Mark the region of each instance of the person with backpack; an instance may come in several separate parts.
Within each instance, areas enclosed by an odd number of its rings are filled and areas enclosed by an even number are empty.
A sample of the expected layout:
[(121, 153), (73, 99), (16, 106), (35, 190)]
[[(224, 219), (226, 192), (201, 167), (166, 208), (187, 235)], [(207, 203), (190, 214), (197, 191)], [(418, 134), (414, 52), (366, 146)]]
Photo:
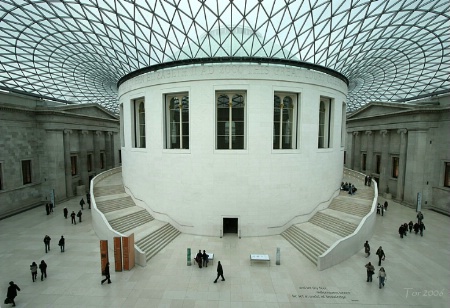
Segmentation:
[(365, 265), (367, 273), (367, 282), (372, 282), (372, 277), (374, 273), (375, 268), (374, 267), (371, 263), (370, 261), (369, 263)]

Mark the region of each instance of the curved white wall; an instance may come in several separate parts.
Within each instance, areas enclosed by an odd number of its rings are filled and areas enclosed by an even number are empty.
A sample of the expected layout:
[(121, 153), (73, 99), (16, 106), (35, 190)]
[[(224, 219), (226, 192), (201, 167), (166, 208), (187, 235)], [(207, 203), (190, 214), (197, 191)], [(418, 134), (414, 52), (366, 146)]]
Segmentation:
[[(138, 203), (144, 203), (158, 219), (170, 221), (183, 232), (195, 234), (219, 236), (224, 216), (237, 218), (243, 236), (253, 236), (279, 233), (281, 229), (289, 227), (293, 217), (304, 214), (309, 214), (322, 202), (329, 200), (340, 184), (343, 172), (343, 146), (341, 139), (342, 105), (345, 101), (348, 86), (339, 79), (322, 73), (293, 67), (243, 64), (194, 66), (163, 70), (132, 78), (119, 87), (119, 96), (123, 114), (122, 118), (124, 145), (122, 149), (122, 170), (124, 183)], [(216, 150), (216, 119), (215, 94), (221, 90), (241, 90), (246, 92), (246, 146), (244, 150)], [(166, 93), (189, 92), (189, 117), (190, 145), (188, 150), (164, 149), (164, 98)], [(273, 150), (273, 101), (275, 92), (299, 93), (298, 112), (297, 149), (287, 150)], [(331, 148), (318, 149), (319, 103), (320, 96), (332, 98)], [(146, 148), (132, 148), (133, 120), (132, 103), (134, 99), (145, 97), (146, 133)], [(295, 223), (302, 219), (297, 217)]]

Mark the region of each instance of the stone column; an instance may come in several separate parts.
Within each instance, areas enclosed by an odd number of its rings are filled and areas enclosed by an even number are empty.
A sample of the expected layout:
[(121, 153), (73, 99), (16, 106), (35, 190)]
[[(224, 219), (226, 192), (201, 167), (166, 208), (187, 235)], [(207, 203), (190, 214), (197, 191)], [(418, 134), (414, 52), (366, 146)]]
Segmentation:
[(67, 198), (73, 197), (73, 188), (71, 168), (70, 141), (70, 135), (72, 132), (72, 130), (67, 130), (67, 129), (63, 131), (63, 139), (64, 155), (65, 173), (66, 195)]
[(382, 145), (382, 149), (380, 166), (381, 170), (380, 169), (379, 189), (379, 193), (386, 192), (386, 189), (388, 185), (388, 180), (389, 176), (388, 172), (389, 162), (389, 146), (390, 136), (388, 131), (386, 130), (381, 130), (380, 133), (382, 137), (381, 139)]
[(404, 185), (405, 181), (406, 163), (407, 141), (406, 135), (407, 131), (406, 129), (400, 129), (396, 132), (400, 134), (400, 146), (399, 167), (399, 174), (397, 180), (397, 190), (396, 199), (399, 201), (403, 201), (404, 197)]
[(354, 134), (350, 133), (348, 138), (348, 147), (346, 151), (346, 167), (350, 169), (353, 169), (353, 152), (354, 144), (353, 135)]
[(106, 132), (105, 137), (105, 150), (106, 162), (105, 162), (107, 170), (112, 168), (112, 156), (113, 154), (111, 150), (111, 137), (113, 133), (111, 132)]
[(95, 131), (94, 134), (93, 138), (94, 154), (94, 167), (95, 173), (97, 176), (100, 172), (101, 174), (100, 161), (100, 144), (99, 144), (101, 136), (103, 135), (103, 132), (99, 131)]
[(372, 175), (371, 174), (373, 171), (373, 136), (372, 131), (366, 131), (365, 133), (367, 136), (367, 153), (366, 170), (366, 174)]
[(81, 185), (85, 185), (85, 189), (87, 189), (89, 185), (89, 182), (87, 168), (87, 140), (89, 132), (86, 130), (82, 130), (79, 135), (80, 139), (79, 141), (80, 147), (79, 151), (80, 163), (80, 175)]
[(354, 143), (353, 162), (353, 167), (352, 169), (356, 171), (361, 171), (361, 140), (359, 132), (353, 132), (354, 139)]
[(114, 142), (115, 133), (113, 132), (111, 132), (111, 168), (114, 168), (116, 165), (115, 155), (119, 153), (117, 153), (115, 151), (115, 140)]

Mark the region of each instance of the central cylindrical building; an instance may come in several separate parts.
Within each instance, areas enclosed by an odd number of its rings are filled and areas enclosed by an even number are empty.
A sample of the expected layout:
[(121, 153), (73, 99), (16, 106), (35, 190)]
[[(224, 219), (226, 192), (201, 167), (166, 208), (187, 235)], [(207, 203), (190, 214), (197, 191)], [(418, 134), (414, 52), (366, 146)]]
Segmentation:
[(328, 69), (317, 70), (287, 63), (229, 63), (186, 64), (182, 66), (150, 68), (146, 71), (124, 78), (119, 86), (122, 144), (121, 152), (123, 183), (138, 205), (145, 206), (158, 219), (170, 222), (183, 233), (216, 236), (226, 233), (234, 233), (244, 236), (257, 236), (278, 234), (294, 223), (306, 221), (316, 211), (326, 206), (337, 193), (343, 173), (346, 86), (346, 78)]

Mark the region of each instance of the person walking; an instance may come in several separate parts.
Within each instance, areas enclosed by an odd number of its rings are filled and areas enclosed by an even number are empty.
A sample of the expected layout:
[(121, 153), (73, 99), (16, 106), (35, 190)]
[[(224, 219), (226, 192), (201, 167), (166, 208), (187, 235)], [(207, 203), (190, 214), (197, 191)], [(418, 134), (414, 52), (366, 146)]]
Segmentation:
[(76, 224), (76, 218), (75, 220), (76, 215), (74, 211), (72, 211), (71, 216), (72, 225), (73, 224), (77, 225)]
[(69, 218), (68, 217), (68, 211), (67, 207), (64, 207), (63, 211), (65, 219)]
[(90, 193), (87, 193), (86, 196), (87, 200), (88, 208), (91, 209), (91, 202)]
[(413, 228), (414, 224), (411, 220), (408, 225), (409, 229), (410, 234), (411, 233)]
[(404, 228), (403, 224), (401, 224), (398, 230), (399, 233), (401, 238), (403, 238), (404, 232)]
[(223, 275), (223, 269), (220, 261), (218, 261), (217, 270), (217, 277), (214, 281), (214, 284), (215, 282), (216, 284), (219, 277), (223, 278), (220, 280), (225, 281), (225, 279)]
[(377, 251), (376, 254), (377, 255), (379, 259), (378, 266), (381, 266), (381, 261), (384, 260), (385, 260), (385, 254), (382, 248), (382, 246), (380, 246)]
[(20, 291), (20, 289), (12, 280), (11, 282), (10, 280), (9, 285), (7, 292), (7, 298), (14, 308), (16, 306), (15, 302), (15, 298), (17, 295), (17, 291)]
[(81, 224), (82, 220), (82, 212), (80, 209), (78, 213), (77, 214), (78, 219), (79, 217), (79, 221)]
[(50, 252), (50, 244), (51, 238), (47, 235), (45, 235), (44, 240), (43, 239), (45, 246), (45, 252), (46, 254), (49, 250)]
[(83, 208), (85, 203), (85, 202), (83, 198), (82, 198), (79, 203), (81, 207), (81, 210), (85, 209)]
[(63, 252), (64, 252), (65, 244), (65, 239), (62, 235), (61, 237), (58, 244), (60, 247), (60, 251)]
[(420, 225), (420, 224), (424, 218), (423, 213), (422, 215), (421, 211), (419, 211), (416, 217), (417, 217), (419, 225)]
[(111, 283), (110, 276), (109, 262), (107, 262), (104, 269), (104, 275), (106, 276), (105, 279), (104, 278), (101, 282), (102, 285), (106, 280), (108, 280), (108, 284), (110, 284)]
[(205, 252), (207, 251), (203, 250), (202, 257), (203, 263), (203, 267), (207, 267), (207, 265), (209, 261), (209, 255)]
[(386, 200), (384, 203), (384, 210), (387, 211), (388, 203)]
[(46, 209), (46, 214), (49, 215), (50, 214), (50, 210), (49, 203), (46, 203), (45, 207)]
[(420, 235), (423, 236), (423, 231), (426, 229), (424, 224), (422, 223), (424, 222), (420, 222), (419, 225)]
[(40, 262), (39, 268), (41, 273), (41, 281), (43, 281), (44, 275), (46, 279), (47, 277), (47, 272), (46, 274), (47, 265), (44, 260), (41, 260), (41, 264)]
[(36, 263), (34, 262), (32, 262), (31, 266), (30, 264), (30, 269), (32, 276), (32, 280), (34, 283), (37, 278), (37, 271), (38, 267)]
[(366, 258), (370, 256), (370, 246), (367, 240), (364, 244), (365, 251), (366, 255), (367, 253)]
[(386, 277), (386, 273), (384, 267), (381, 267), (378, 274), (379, 282), (379, 288), (380, 290), (383, 286), (384, 288)]
[(375, 268), (374, 267), (371, 263), (370, 261), (369, 263), (365, 265), (367, 273), (367, 282), (372, 282), (372, 276), (374, 273)]

